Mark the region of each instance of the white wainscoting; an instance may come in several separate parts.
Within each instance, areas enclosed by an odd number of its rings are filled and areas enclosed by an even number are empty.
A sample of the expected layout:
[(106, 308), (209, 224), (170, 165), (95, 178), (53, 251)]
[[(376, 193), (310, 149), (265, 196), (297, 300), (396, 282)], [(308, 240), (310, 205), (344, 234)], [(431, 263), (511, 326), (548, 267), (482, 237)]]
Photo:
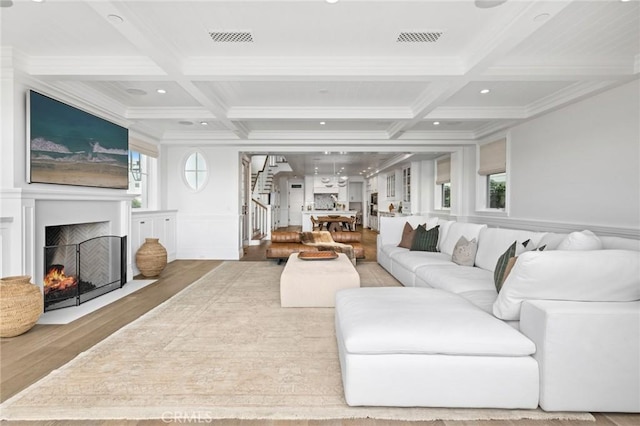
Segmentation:
[(182, 259), (205, 259), (238, 260), (242, 248), (239, 236), (240, 216), (232, 214), (227, 215), (205, 214), (188, 214), (178, 213), (178, 233), (177, 237), (178, 247), (177, 258)]

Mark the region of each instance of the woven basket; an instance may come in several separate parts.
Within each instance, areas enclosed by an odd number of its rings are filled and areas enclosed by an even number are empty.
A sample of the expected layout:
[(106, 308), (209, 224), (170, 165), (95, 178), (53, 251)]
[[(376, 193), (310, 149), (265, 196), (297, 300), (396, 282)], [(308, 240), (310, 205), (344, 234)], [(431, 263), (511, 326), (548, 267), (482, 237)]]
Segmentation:
[(146, 238), (144, 243), (136, 253), (136, 264), (141, 274), (146, 277), (154, 277), (159, 275), (164, 269), (167, 263), (167, 251), (159, 242), (159, 238)]
[(0, 337), (13, 337), (24, 333), (31, 329), (36, 323), (42, 314), (44, 306), (43, 297), (39, 287), (30, 282), (31, 276), (11, 276), (9, 277), (0, 278)]

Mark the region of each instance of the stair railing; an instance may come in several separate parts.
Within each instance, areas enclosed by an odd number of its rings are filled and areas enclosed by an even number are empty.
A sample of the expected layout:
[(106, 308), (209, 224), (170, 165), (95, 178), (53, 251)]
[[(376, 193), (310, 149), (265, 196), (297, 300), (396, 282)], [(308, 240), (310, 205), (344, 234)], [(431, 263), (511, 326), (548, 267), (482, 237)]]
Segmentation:
[(265, 239), (269, 240), (271, 237), (271, 206), (263, 203), (261, 201), (252, 198), (251, 209), (251, 215), (252, 233), (251, 240), (258, 240)]

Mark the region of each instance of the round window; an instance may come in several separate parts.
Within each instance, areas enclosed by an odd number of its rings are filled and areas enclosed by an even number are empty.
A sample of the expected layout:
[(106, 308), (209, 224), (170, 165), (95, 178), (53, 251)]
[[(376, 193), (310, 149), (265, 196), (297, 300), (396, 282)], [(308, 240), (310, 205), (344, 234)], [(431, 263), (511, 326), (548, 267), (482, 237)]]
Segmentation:
[(184, 177), (186, 182), (189, 187), (196, 191), (202, 189), (206, 182), (208, 174), (206, 162), (203, 155), (197, 151), (188, 156), (184, 166)]

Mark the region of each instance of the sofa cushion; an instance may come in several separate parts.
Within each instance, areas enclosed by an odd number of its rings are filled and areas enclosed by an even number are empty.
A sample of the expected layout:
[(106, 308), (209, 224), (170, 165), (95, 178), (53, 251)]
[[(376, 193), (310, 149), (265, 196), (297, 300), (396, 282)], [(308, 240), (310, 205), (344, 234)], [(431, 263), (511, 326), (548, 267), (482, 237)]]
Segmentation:
[(453, 251), (452, 256), (452, 261), (457, 264), (463, 266), (473, 266), (477, 250), (477, 240), (474, 238), (469, 241), (463, 235), (456, 244)]
[(391, 353), (496, 356), (528, 356), (535, 351), (535, 347), (529, 339), (508, 325), (470, 303), (462, 297), (435, 289), (417, 288), (397, 288), (366, 288), (341, 290), (336, 293), (336, 327), (340, 330), (346, 351), (355, 354), (386, 354)]
[(598, 250), (582, 251), (547, 250), (526, 252), (519, 256), (514, 267), (505, 282), (493, 306), (494, 315), (505, 320), (519, 320), (521, 302), (527, 300), (612, 301), (622, 302), (640, 300), (640, 252), (626, 250)]
[(296, 231), (275, 231), (271, 233), (271, 243), (301, 243), (300, 236), (300, 232)]
[(331, 232), (331, 236), (334, 242), (347, 243), (361, 242), (362, 236), (361, 232), (347, 231), (334, 231), (336, 232)]
[(415, 272), (417, 268), (424, 266), (439, 265), (452, 265), (451, 256), (444, 253), (436, 252), (412, 251), (408, 251), (404, 248), (402, 253), (394, 253), (391, 257), (394, 264), (401, 266), (410, 271)]
[(631, 250), (640, 251), (640, 239), (635, 239), (618, 237), (610, 236), (599, 236), (603, 246), (603, 249), (616, 249)]
[(458, 222), (453, 222), (450, 226), (445, 236), (440, 245), (440, 251), (449, 255), (452, 255), (455, 246), (459, 239), (463, 236), (468, 240), (475, 238), (478, 239), (480, 231), (488, 225)]
[(501, 228), (486, 228), (481, 230), (478, 240), (478, 250), (476, 255), (475, 264), (477, 266), (494, 272), (498, 259), (514, 241), (523, 242), (530, 239), (532, 246), (527, 246), (528, 250), (537, 246), (546, 233), (507, 229)]
[(416, 277), (418, 277), (432, 287), (442, 289), (454, 293), (461, 293), (466, 291), (483, 290), (490, 290), (495, 291), (495, 286), (493, 280), (493, 274), (489, 271), (479, 268), (461, 267), (452, 263), (447, 264), (431, 265), (424, 265), (415, 269)]
[(536, 247), (546, 246), (546, 250), (555, 250), (560, 243), (568, 234), (548, 232), (544, 234), (538, 243)]
[(462, 297), (489, 314), (493, 315), (493, 305), (498, 295), (494, 288), (490, 290), (475, 290), (462, 292), (457, 294)]
[(588, 230), (577, 232), (572, 232), (563, 239), (556, 248), (556, 250), (599, 250), (603, 248), (600, 238), (592, 232)]
[(428, 230), (422, 225), (419, 225), (415, 231), (415, 232), (410, 249), (412, 251), (418, 251), (437, 252), (437, 246), (439, 231), (439, 226), (436, 226)]

